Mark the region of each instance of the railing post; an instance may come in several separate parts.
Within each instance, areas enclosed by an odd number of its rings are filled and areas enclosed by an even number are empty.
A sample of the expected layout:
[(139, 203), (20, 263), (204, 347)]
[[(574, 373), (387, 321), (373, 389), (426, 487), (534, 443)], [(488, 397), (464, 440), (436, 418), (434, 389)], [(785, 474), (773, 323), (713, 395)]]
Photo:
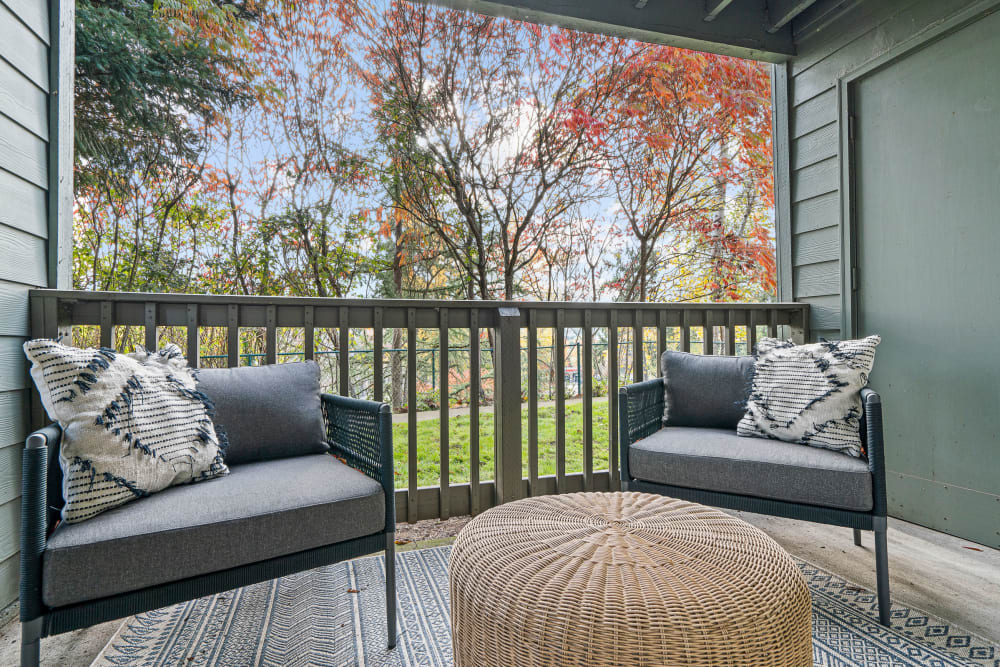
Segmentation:
[[(59, 304), (57, 297), (50, 295), (41, 295), (31, 294), (29, 298), (31, 337), (36, 339), (41, 338), (60, 340), (63, 331), (60, 325)], [(37, 391), (33, 390), (30, 392), (31, 398), (31, 430), (38, 430), (50, 422), (42, 405)], [(25, 367), (25, 373), (30, 378), (29, 371)], [(29, 386), (31, 386), (30, 379), (25, 379)], [(72, 341), (62, 341), (71, 345)]]
[(809, 309), (807, 304), (800, 309), (792, 313), (791, 318), (791, 336), (794, 342), (798, 344), (802, 344), (810, 342), (809, 323)]
[[(200, 349), (199, 308), (197, 303), (187, 304), (187, 355), (188, 365), (194, 368), (201, 368)], [(102, 324), (102, 337), (104, 334), (104, 327)], [(102, 321), (103, 319), (103, 306), (102, 308)]]
[(495, 474), (497, 505), (517, 499), (520, 495), (522, 476), (521, 415), (521, 382), (519, 309), (513, 307), (500, 307), (498, 311), (498, 322), (496, 339), (495, 370)]

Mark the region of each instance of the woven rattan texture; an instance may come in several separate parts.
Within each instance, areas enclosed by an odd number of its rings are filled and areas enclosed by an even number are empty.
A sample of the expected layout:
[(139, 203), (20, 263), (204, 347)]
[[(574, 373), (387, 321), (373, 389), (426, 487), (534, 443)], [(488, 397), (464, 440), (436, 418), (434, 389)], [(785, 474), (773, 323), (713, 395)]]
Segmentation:
[(327, 431), (327, 440), (334, 455), (345, 460), (347, 464), (359, 470), (375, 480), (381, 480), (382, 470), (381, 451), (378, 415), (378, 404), (370, 403), (368, 409), (365, 403), (327, 394), (323, 396), (323, 408)]
[(652, 435), (663, 427), (664, 397), (664, 388), (663, 379), (656, 378), (635, 384), (625, 388), (627, 396), (627, 405), (626, 422), (628, 426), (629, 443)]
[(456, 667), (614, 666), (689, 666), (806, 667), (812, 665), (811, 604), (807, 586), (791, 558), (768, 536), (745, 522), (714, 509), (666, 497), (636, 493), (580, 493), (519, 500), (491, 509), (470, 522), (457, 538), (449, 564), (454, 652)]

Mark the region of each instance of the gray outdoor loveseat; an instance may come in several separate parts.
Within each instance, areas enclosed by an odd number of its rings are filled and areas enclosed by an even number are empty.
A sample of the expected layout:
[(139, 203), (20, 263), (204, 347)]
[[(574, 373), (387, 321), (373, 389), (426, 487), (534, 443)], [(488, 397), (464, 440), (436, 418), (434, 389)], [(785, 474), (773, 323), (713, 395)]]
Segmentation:
[[(60, 523), (62, 475), (58, 457), (61, 429), (53, 424), (28, 436), (23, 461), (20, 608), (22, 627), (21, 666), (39, 665), (40, 638), (85, 627), (379, 551), (385, 550), (388, 645), (396, 642), (394, 536), (395, 518), (390, 406), (320, 393), (313, 392), (320, 446), (330, 452), (276, 458), (255, 446), (269, 438), (295, 437), (292, 410), (303, 410), (288, 383), (296, 363), (277, 366), (220, 370), (214, 378), (216, 391), (228, 392), (225, 420), (231, 446), (242, 440), (242, 453), (228, 460), (231, 473), (218, 479), (172, 487), (113, 509), (81, 523)], [(265, 373), (264, 382), (247, 382), (245, 372)], [(268, 408), (284, 399), (280, 414)]]
[[(878, 394), (869, 388), (861, 389), (860, 437), (867, 455), (859, 458), (826, 449), (770, 439), (737, 436), (736, 428), (749, 390), (749, 379), (717, 367), (699, 381), (683, 382), (673, 390), (672, 400), (685, 403), (686, 423), (664, 426), (666, 384), (661, 377), (623, 387), (619, 392), (621, 481), (628, 490), (665, 495), (713, 506), (854, 528), (854, 543), (860, 547), (860, 530), (874, 530), (879, 620), (884, 625), (889, 625), (890, 603), (886, 532), (887, 508), (881, 400)], [(695, 355), (704, 364), (742, 362), (751, 378), (753, 357), (705, 357)]]

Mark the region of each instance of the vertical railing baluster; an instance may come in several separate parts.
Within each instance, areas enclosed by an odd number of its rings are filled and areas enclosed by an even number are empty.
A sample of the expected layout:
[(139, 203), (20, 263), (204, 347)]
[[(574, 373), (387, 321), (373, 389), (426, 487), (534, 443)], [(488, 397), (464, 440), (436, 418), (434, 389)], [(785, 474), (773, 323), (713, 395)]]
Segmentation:
[(633, 339), (633, 378), (635, 382), (642, 382), (645, 376), (644, 361), (644, 342), (643, 311), (637, 308), (634, 312)]
[(735, 311), (731, 309), (726, 312), (726, 325), (725, 332), (726, 354), (732, 356), (736, 355), (736, 340), (735, 317)]
[(228, 308), (227, 319), (228, 326), (227, 331), (227, 367), (232, 368), (239, 366), (239, 304), (229, 304)]
[(691, 348), (691, 326), (690, 317), (691, 311), (686, 308), (682, 312), (682, 319), (680, 333), (680, 343), (681, 351), (690, 353)]
[(340, 395), (348, 397), (350, 393), (350, 384), (349, 365), (350, 346), (349, 309), (345, 306), (341, 306), (338, 310), (339, 338), (338, 342), (339, 390)]
[(105, 301), (101, 303), (100, 345), (102, 348), (114, 348), (113, 336), (114, 332), (114, 322), (113, 318), (114, 306), (113, 302)]
[(439, 312), (439, 340), (440, 354), (439, 429), (440, 458), (439, 465), (440, 473), (439, 518), (444, 520), (449, 518), (450, 482), (449, 402), (449, 335), (448, 308), (441, 308)]
[(708, 355), (712, 355), (715, 353), (714, 348), (714, 343), (713, 312), (705, 309), (702, 313), (704, 318), (703, 335), (704, 344), (703, 345), (703, 354)]
[(277, 364), (277, 345), (276, 326), (277, 322), (276, 311), (276, 306), (270, 304), (266, 309), (265, 348), (265, 353), (266, 365)]
[(775, 338), (778, 336), (777, 311), (774, 309), (770, 309), (768, 313), (768, 329), (770, 337)]
[(667, 312), (661, 309), (657, 313), (657, 343), (656, 364), (655, 376), (662, 376), (662, 370), (660, 361), (666, 349), (666, 318)]
[(417, 477), (418, 473), (417, 446), (417, 416), (416, 412), (417, 400), (417, 366), (416, 351), (417, 347), (416, 330), (416, 312), (414, 308), (407, 308), (407, 399), (408, 435), (407, 518), (408, 522), (413, 523), (419, 521), (418, 510), (418, 490)]
[(470, 461), (470, 513), (474, 516), (479, 513), (480, 505), (480, 419), (481, 361), (479, 315), (478, 309), (474, 308), (470, 311)]
[(200, 340), (199, 317), (199, 305), (195, 303), (193, 304), (187, 304), (187, 329), (186, 333), (187, 349), (187, 357), (188, 365), (193, 368), (200, 368), (201, 364), (200, 359)]
[(565, 389), (565, 313), (561, 308), (556, 310), (556, 326), (554, 332), (556, 372), (556, 388), (555, 407), (556, 429), (556, 493), (566, 493), (565, 479), (566, 471), (566, 420)]
[(608, 345), (608, 388), (609, 432), (609, 464), (610, 490), (616, 491), (621, 489), (618, 467), (618, 421), (619, 417), (617, 407), (619, 374), (618, 351), (618, 332), (617, 311), (613, 309), (609, 312)]
[(375, 402), (382, 402), (384, 398), (383, 339), (383, 311), (382, 307), (375, 307), (373, 314), (373, 393)]
[(157, 305), (153, 302), (146, 302), (144, 308), (144, 325), (145, 331), (144, 346), (147, 351), (152, 353), (158, 351), (157, 320)]
[(588, 308), (584, 313), (582, 372), (578, 367), (583, 384), (583, 473), (584, 489), (588, 491), (593, 490), (593, 371), (592, 354), (593, 344), (592, 311)]
[(537, 310), (533, 308), (528, 311), (528, 424), (529, 436), (528, 455), (529, 477), (529, 496), (538, 495), (538, 470), (539, 466), (538, 441), (538, 385), (537, 326)]
[(304, 358), (307, 360), (313, 360), (315, 357), (315, 332), (314, 325), (315, 321), (314, 317), (315, 315), (313, 306), (305, 306), (303, 314), (304, 330)]
[(754, 354), (757, 341), (757, 310), (750, 310), (748, 313), (748, 334), (747, 339), (748, 343), (747, 354)]

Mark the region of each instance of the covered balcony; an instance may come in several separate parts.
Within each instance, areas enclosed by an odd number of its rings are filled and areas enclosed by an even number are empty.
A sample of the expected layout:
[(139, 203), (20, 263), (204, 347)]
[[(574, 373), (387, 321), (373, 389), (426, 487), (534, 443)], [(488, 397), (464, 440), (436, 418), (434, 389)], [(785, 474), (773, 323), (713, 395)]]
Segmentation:
[[(0, 2), (0, 249), (0, 606), (4, 606), (0, 664), (126, 664), (551, 665), (665, 664), (647, 638), (695, 664), (1000, 665), (1000, 444), (993, 418), (1000, 393), (1000, 364), (992, 350), (1000, 315), (995, 266), (1000, 169), (1000, 4), (996, 0), (786, 1), (617, 0), (584, 2), (444, 0), (437, 5), (771, 63), (776, 295), (757, 302), (516, 301), (307, 297), (73, 290), (73, 1)], [(45, 543), (58, 532), (69, 460), (58, 473), (60, 431), (49, 429), (52, 405), (35, 390), (21, 346), (34, 339), (54, 339), (114, 355), (175, 344), (193, 370), (236, 369), (317, 361), (326, 438), (335, 458), (384, 496), (378, 533), (347, 536), (343, 553), (326, 543), (185, 572), (175, 580), (135, 575), (201, 554), (209, 535), (96, 583), (113, 593), (63, 595), (47, 582), (54, 558)], [(685, 352), (720, 360), (752, 355), (764, 337), (808, 344), (876, 335), (882, 338), (859, 418), (868, 505), (851, 508), (798, 500), (782, 491), (841, 493), (838, 483), (745, 472), (741, 491), (717, 471), (703, 488), (638, 474), (628, 449), (664, 426), (664, 352)], [(774, 553), (759, 588), (729, 584), (742, 573), (711, 560), (733, 546), (703, 527), (715, 523), (740, 533), (753, 547), (743, 563)], [(705, 588), (678, 591), (696, 579), (653, 578), (660, 584), (606, 583), (647, 557), (658, 566), (710, 562), (709, 575), (691, 566)], [(621, 511), (615, 492), (652, 491), (660, 504)], [(101, 562), (78, 558), (72, 579), (100, 581)], [(264, 482), (254, 492), (287, 499), (305, 491)], [(300, 534), (319, 530), (304, 519), (280, 519), (278, 528)], [(723, 509), (692, 529), (685, 522), (704, 505)], [(254, 550), (268, 538), (250, 529), (239, 549)], [(794, 607), (798, 602), (804, 636), (795, 649)], [(477, 586), (515, 601), (494, 606)], [(581, 497), (600, 508), (574, 515)], [(480, 563), (471, 560), (486, 543), (496, 546)], [(330, 522), (362, 523), (346, 510)], [(697, 635), (708, 648), (683, 653)], [(737, 633), (733, 609), (748, 610)], [(656, 596), (663, 615), (645, 615)]]

